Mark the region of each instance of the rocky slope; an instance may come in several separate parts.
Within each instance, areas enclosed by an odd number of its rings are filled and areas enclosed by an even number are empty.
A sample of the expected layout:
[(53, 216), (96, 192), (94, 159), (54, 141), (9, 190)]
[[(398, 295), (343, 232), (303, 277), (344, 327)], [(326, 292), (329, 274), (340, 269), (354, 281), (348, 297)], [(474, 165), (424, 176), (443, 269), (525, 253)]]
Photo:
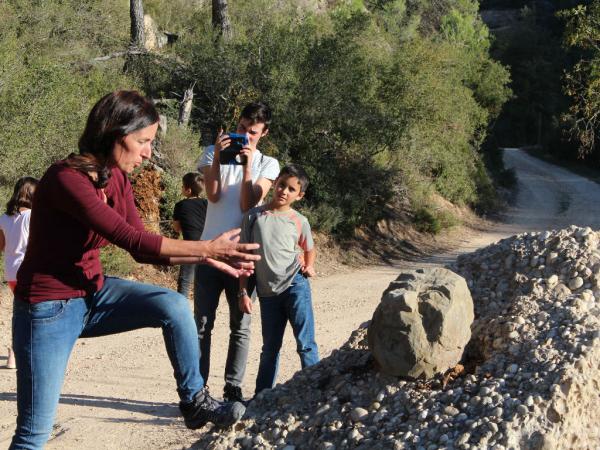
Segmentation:
[(518, 235), (459, 258), (452, 269), (467, 279), (475, 305), (475, 321), (472, 328), (473, 334), (462, 365), (445, 375), (426, 381), (410, 381), (381, 375), (374, 366), (366, 341), (367, 324), (355, 331), (345, 345), (315, 366), (299, 372), (288, 383), (262, 393), (251, 402), (245, 419), (230, 431), (208, 430), (197, 444), (199, 448), (308, 449), (468, 449), (472, 448), (519, 449), (600, 449), (600, 307), (600, 266), (599, 235), (588, 228), (571, 227), (565, 230)]

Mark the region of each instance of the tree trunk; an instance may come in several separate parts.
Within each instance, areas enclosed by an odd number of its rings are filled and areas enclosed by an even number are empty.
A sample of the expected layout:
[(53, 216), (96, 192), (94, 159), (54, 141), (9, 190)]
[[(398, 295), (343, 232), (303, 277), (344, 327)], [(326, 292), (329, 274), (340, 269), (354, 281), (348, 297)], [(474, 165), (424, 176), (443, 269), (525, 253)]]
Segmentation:
[(144, 16), (143, 1), (141, 0), (130, 0), (131, 36), (130, 46), (133, 48), (144, 49), (145, 47)]
[(212, 23), (214, 28), (218, 30), (221, 37), (225, 40), (229, 40), (232, 36), (232, 29), (227, 10), (227, 0), (212, 0)]
[(194, 97), (193, 91), (194, 85), (184, 91), (184, 95), (180, 105), (178, 123), (181, 126), (187, 126), (190, 118), (192, 107), (193, 95)]

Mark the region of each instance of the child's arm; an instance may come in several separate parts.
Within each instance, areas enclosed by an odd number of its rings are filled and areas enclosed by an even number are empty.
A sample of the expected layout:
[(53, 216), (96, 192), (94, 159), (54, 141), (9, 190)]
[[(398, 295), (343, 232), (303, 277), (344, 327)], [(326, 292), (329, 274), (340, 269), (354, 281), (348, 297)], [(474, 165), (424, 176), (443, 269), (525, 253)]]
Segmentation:
[(316, 251), (314, 247), (310, 250), (304, 252), (304, 263), (301, 270), (304, 275), (308, 277), (312, 277), (316, 276), (316, 272), (314, 268), (314, 263), (316, 259)]
[(182, 230), (181, 225), (179, 220), (173, 220), (172, 223), (172, 227), (173, 229), (177, 234), (178, 237), (182, 232)]
[(238, 302), (240, 310), (245, 313), (250, 314), (252, 313), (252, 301), (247, 291), (247, 277), (241, 275), (239, 279), (239, 284), (240, 288), (238, 292)]

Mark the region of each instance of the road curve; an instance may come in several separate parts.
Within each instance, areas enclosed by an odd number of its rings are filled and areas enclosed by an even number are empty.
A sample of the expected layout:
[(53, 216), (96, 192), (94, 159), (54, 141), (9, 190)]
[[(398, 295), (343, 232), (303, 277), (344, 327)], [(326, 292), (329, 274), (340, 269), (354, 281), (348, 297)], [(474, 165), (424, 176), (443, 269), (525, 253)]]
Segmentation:
[(600, 229), (600, 185), (560, 167), (545, 162), (531, 156), (522, 150), (510, 148), (504, 150), (504, 160), (506, 168), (513, 168), (518, 178), (518, 191), (516, 204), (507, 211), (503, 219), (514, 228), (524, 231), (535, 231), (564, 228), (572, 224), (584, 227), (589, 226), (595, 229)]

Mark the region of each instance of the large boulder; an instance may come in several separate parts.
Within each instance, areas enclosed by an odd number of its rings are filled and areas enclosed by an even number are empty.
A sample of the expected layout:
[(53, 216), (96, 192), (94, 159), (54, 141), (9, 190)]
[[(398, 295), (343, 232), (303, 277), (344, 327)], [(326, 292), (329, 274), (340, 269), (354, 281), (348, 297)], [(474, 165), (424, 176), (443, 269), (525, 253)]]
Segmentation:
[(374, 314), (368, 330), (368, 340), (369, 348), (383, 373), (390, 375), (417, 378), (421, 377), (430, 378), (437, 373), (442, 373), (458, 364), (471, 335), (471, 325), (474, 319), (473, 301), (464, 278), (447, 269), (434, 268), (408, 271), (402, 273), (387, 288)]

